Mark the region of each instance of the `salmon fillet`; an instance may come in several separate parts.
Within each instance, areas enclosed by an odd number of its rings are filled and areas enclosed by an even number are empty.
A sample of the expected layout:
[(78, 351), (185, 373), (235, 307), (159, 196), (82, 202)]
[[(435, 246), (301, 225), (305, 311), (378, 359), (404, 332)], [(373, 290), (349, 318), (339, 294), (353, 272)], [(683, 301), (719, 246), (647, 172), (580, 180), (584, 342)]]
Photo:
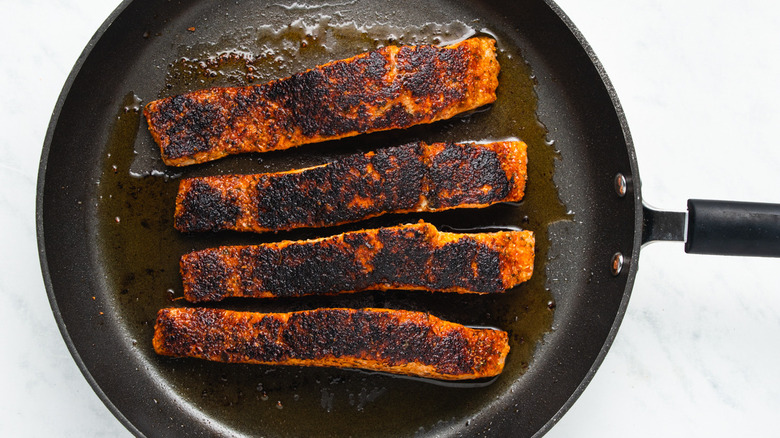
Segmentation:
[(365, 154), (355, 154), (328, 164), (285, 172), (250, 175), (230, 175), (183, 179), (180, 183), (176, 201), (174, 224), (179, 231), (190, 232), (229, 230), (256, 232), (287, 230), (303, 227), (321, 227), (353, 222), (387, 213), (399, 213), (437, 211), (461, 207), (484, 207), (498, 202), (522, 200), (527, 177), (527, 161), (526, 144), (517, 140), (484, 144), (437, 143), (429, 145), (421, 142), (383, 149)]
[(499, 70), (494, 39), (477, 37), (444, 47), (427, 45), (413, 46), (390, 46), (342, 60), (332, 62), (286, 78), (255, 86), (205, 89), (150, 102), (143, 108), (151, 135), (160, 147), (163, 161), (169, 166), (182, 166), (209, 161), (231, 154), (269, 151), (378, 131), (403, 128), (445, 119), (495, 101)]
[(529, 279), (533, 273), (534, 237), (531, 231), (506, 231), (462, 234), (438, 231), (432, 224), (421, 222), (416, 224), (349, 232), (329, 237), (302, 241), (284, 241), (251, 246), (229, 246), (202, 250), (183, 255), (180, 264), (185, 299), (192, 302), (215, 301), (228, 297), (250, 297), (257, 298), (290, 297), (318, 294), (325, 295), (366, 290), (406, 289), (464, 293), (500, 293)]
[(458, 380), (490, 377), (501, 374), (509, 349), (507, 333), (499, 330), (470, 328), (440, 319), (422, 312), (370, 308), (362, 309), (328, 308), (287, 313), (255, 313), (203, 308), (165, 308), (158, 311), (153, 342), (155, 351), (161, 355), (199, 358), (218, 362), (353, 368), (449, 380)]

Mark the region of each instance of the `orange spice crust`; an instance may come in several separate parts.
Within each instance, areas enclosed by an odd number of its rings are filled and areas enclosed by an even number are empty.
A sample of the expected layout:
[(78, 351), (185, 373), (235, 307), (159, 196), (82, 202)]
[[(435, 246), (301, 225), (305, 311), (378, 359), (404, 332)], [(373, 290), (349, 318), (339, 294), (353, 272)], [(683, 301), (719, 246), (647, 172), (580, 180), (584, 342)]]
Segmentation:
[(337, 225), (391, 213), (438, 211), (456, 208), (480, 208), (499, 202), (518, 201), (523, 198), (527, 177), (527, 145), (520, 141), (503, 141), (490, 143), (414, 143), (346, 157), (328, 164), (285, 172), (251, 175), (232, 175), (182, 179), (176, 201), (174, 226), (181, 232), (217, 231), (224, 229), (251, 232), (262, 232)]
[(504, 231), (485, 233), (454, 233), (438, 231), (433, 225), (421, 221), (415, 224), (350, 232), (324, 238), (299, 241), (285, 241), (249, 246), (228, 246), (197, 251), (182, 256), (180, 263), (185, 299), (192, 302), (217, 301), (229, 297), (271, 298), (310, 295), (329, 295), (367, 290), (401, 289), (464, 293), (500, 293), (529, 279), (533, 273), (534, 257), (534, 237), (531, 231)]
[(420, 312), (372, 308), (358, 309), (328, 308), (286, 313), (257, 313), (201, 308), (168, 308), (159, 310), (152, 344), (157, 354), (181, 357), (191, 357), (218, 362), (355, 368), (447, 380), (459, 380), (491, 377), (501, 373), (509, 350), (508, 334), (502, 330), (470, 328)]
[(334, 61), (292, 76), (260, 85), (230, 88), (211, 88), (153, 101), (145, 106), (144, 111), (152, 137), (159, 144), (163, 160), (167, 165), (182, 166), (213, 160), (231, 154), (277, 150), (383, 130), (398, 129), (445, 119), (495, 101), (500, 67), (496, 59), (495, 40), (478, 36), (446, 47), (426, 46), (390, 46), (342, 60)]

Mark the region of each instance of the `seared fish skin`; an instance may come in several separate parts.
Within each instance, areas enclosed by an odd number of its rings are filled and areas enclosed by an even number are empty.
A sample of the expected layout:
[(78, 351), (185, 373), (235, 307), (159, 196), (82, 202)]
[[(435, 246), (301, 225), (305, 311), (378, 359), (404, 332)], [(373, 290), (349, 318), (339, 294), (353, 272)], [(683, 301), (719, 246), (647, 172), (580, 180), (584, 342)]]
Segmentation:
[(399, 129), (445, 119), (496, 101), (499, 67), (496, 57), (495, 40), (478, 36), (446, 47), (426, 45), (414, 46), (390, 46), (342, 60), (332, 62), (286, 78), (255, 86), (205, 89), (150, 102), (143, 108), (151, 135), (160, 147), (163, 161), (169, 166), (182, 166), (214, 160), (230, 154), (279, 150), (301, 145), (391, 129)]
[(154, 350), (161, 355), (199, 358), (218, 362), (353, 368), (447, 380), (461, 380), (489, 377), (501, 374), (509, 349), (507, 332), (499, 330), (470, 328), (440, 319), (422, 312), (369, 308), (362, 309), (328, 308), (287, 313), (257, 313), (201, 308), (165, 308), (158, 311), (153, 342)]
[(353, 222), (387, 213), (438, 211), (461, 207), (472, 208), (483, 207), (500, 202), (522, 200), (527, 177), (527, 146), (518, 140), (483, 144), (465, 143), (416, 143), (383, 149), (365, 154), (355, 154), (325, 165), (285, 172), (250, 175), (230, 175), (183, 179), (180, 183), (176, 201), (174, 227), (183, 232), (219, 231), (225, 229), (258, 233), (306, 227), (321, 227)]
[(285, 241), (249, 246), (228, 246), (192, 252), (182, 256), (180, 263), (185, 299), (192, 302), (217, 301), (227, 297), (273, 298), (319, 294), (325, 295), (366, 290), (406, 289), (464, 293), (499, 293), (529, 279), (533, 273), (534, 237), (531, 231), (506, 231), (467, 234), (440, 232), (431, 224), (420, 222), (416, 224), (350, 232), (324, 238), (301, 241)]

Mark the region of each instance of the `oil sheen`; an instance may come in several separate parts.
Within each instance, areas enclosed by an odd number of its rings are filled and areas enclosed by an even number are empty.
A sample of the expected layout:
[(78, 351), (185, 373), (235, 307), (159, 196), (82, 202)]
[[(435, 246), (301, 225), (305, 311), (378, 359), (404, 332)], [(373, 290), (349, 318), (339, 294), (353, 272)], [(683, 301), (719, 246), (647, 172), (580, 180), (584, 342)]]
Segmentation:
[[(434, 23), (400, 28), (382, 24), (362, 25), (323, 16), (316, 20), (294, 21), (286, 27), (258, 27), (237, 31), (214, 42), (181, 47), (174, 61), (167, 65), (166, 84), (155, 98), (213, 86), (242, 86), (266, 82), (331, 61), (391, 44), (447, 44), (475, 35), (488, 35), (497, 39), (500, 80), (497, 103), (471, 113), (430, 125), (305, 146), (285, 151), (237, 156), (186, 168), (169, 169), (163, 165), (140, 112), (140, 99), (130, 89), (118, 109), (99, 186), (100, 243), (108, 264), (109, 280), (122, 317), (139, 352), (176, 393), (209, 418), (237, 432), (251, 434), (283, 429), (290, 436), (376, 435), (404, 436), (468, 421), (482, 405), (506, 391), (533, 363), (533, 350), (551, 328), (554, 306), (545, 271), (549, 248), (548, 225), (567, 218), (552, 179), (557, 152), (537, 118), (533, 73), (517, 50), (504, 44), (501, 35), (463, 22)], [(533, 230), (536, 237), (536, 262), (532, 280), (502, 294), (483, 295), (430, 293), (415, 291), (363, 292), (341, 296), (270, 300), (238, 300), (219, 303), (213, 306), (250, 311), (289, 311), (325, 307), (384, 307), (423, 311), (465, 325), (494, 327), (509, 331), (511, 348), (503, 374), (492, 380), (462, 383), (449, 383), (352, 370), (224, 364), (156, 356), (150, 346), (156, 312), (163, 307), (184, 305), (178, 263), (181, 254), (206, 247), (320, 237), (351, 230), (418, 221), (424, 219), (442, 228), (479, 230), (512, 227)], [(486, 141), (519, 137), (529, 145), (529, 178), (524, 201), (473, 210), (454, 210), (431, 214), (389, 215), (339, 227), (264, 234), (212, 233), (186, 236), (174, 230), (172, 217), (180, 177), (235, 173), (273, 172), (328, 162), (344, 155), (415, 141)]]

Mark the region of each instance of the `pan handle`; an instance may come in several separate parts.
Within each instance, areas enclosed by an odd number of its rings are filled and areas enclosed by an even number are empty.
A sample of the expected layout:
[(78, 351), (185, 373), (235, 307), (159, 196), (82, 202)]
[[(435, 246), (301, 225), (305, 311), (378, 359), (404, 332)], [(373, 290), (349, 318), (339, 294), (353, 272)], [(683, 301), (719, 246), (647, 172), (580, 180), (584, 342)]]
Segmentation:
[(690, 199), (688, 203), (688, 213), (660, 211), (644, 205), (643, 244), (662, 240), (685, 241), (685, 252), (693, 254), (705, 254), (770, 257), (780, 257), (780, 204)]

